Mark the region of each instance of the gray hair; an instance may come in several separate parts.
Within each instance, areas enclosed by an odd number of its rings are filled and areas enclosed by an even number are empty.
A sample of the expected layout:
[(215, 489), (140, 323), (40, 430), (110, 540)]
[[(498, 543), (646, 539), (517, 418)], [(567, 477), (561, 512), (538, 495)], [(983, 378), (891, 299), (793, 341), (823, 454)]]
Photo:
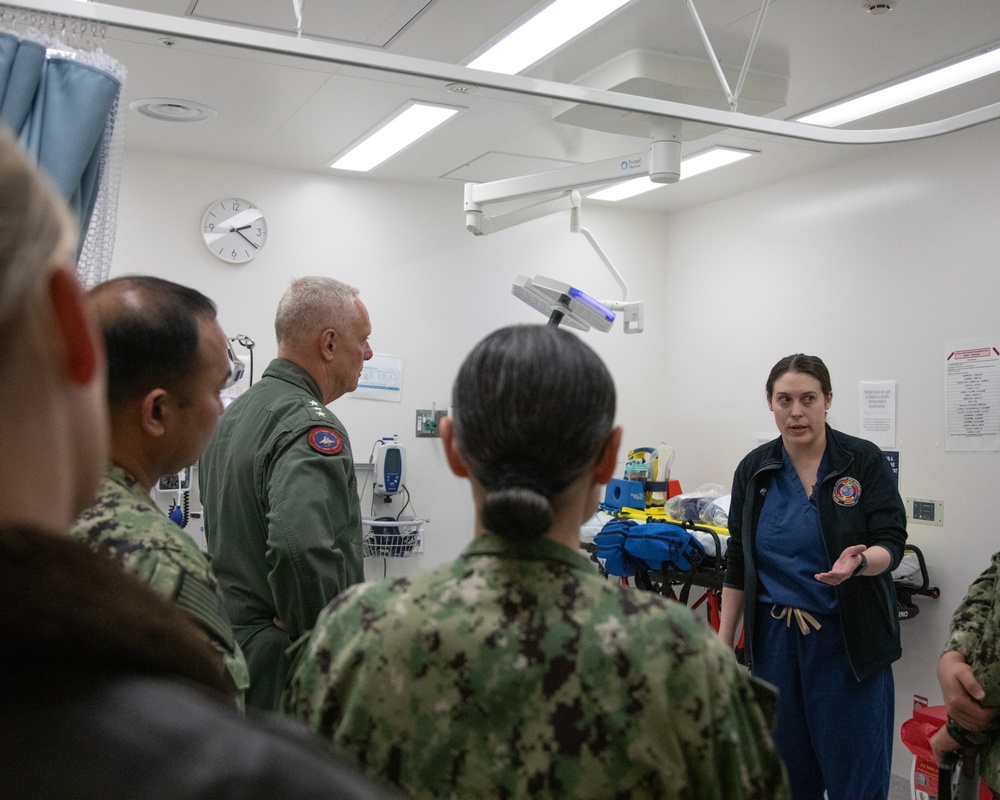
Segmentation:
[(279, 302), (275, 319), (275, 332), (278, 345), (299, 345), (324, 328), (331, 327), (339, 332), (345, 323), (353, 318), (355, 302), (360, 290), (332, 278), (317, 276), (308, 276), (294, 280)]
[(65, 203), (49, 183), (26, 158), (19, 144), (7, 128), (0, 126), (0, 332), (8, 342), (9, 329), (26, 309), (28, 298), (40, 290), (48, 274), (48, 268), (61, 262), (72, 263), (76, 249), (76, 231)]

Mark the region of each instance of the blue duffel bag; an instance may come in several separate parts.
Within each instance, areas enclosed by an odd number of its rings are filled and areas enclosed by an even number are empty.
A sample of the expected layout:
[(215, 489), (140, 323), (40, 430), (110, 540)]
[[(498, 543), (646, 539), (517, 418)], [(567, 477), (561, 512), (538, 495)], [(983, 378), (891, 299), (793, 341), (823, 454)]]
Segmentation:
[(624, 545), (625, 555), (624, 560), (638, 562), (639, 569), (665, 572), (670, 571), (693, 573), (705, 557), (706, 553), (697, 538), (682, 527), (668, 523), (650, 522), (642, 524), (636, 524), (628, 530)]
[(635, 565), (626, 552), (625, 545), (630, 530), (639, 524), (633, 520), (621, 519), (613, 519), (604, 525), (600, 532), (594, 536), (595, 558), (607, 574), (622, 577), (631, 577), (636, 574)]

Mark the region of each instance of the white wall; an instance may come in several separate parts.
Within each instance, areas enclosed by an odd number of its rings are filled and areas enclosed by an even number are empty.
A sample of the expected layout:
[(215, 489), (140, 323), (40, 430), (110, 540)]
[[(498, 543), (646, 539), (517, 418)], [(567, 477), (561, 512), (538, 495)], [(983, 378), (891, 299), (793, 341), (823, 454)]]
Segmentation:
[[(581, 235), (569, 233), (569, 212), (486, 237), (475, 237), (465, 230), (461, 187), (432, 190), (411, 186), (289, 172), (128, 152), (125, 160), (112, 276), (133, 272), (155, 274), (197, 288), (218, 302), (220, 322), (230, 336), (242, 332), (255, 340), (255, 378), (276, 353), (272, 324), (276, 303), (292, 278), (309, 274), (330, 275), (359, 287), (373, 322), (372, 349), (405, 358), (401, 403), (343, 398), (331, 405), (350, 433), (356, 461), (367, 462), (376, 438), (398, 433), (407, 450), (409, 487), (417, 515), (426, 518), (424, 555), (388, 561), (390, 573), (431, 566), (453, 558), (472, 536), (472, 508), (467, 484), (448, 473), (438, 439), (414, 438), (415, 409), (449, 406), (451, 384), (461, 360), (476, 341), (499, 326), (519, 322), (543, 323), (545, 318), (511, 295), (511, 285), (517, 274), (542, 274), (574, 284), (597, 297), (620, 298), (619, 286)], [(611, 334), (587, 333), (588, 340), (610, 364), (621, 392), (620, 414), (628, 440), (647, 445), (660, 424), (654, 416), (646, 417), (663, 354), (664, 316), (651, 313), (645, 334), (625, 336), (619, 325)], [(631, 295), (658, 307), (666, 289), (661, 257), (666, 241), (662, 216), (597, 208), (585, 208), (583, 222), (630, 282)], [(245, 266), (218, 261), (201, 243), (199, 228), (202, 214), (212, 201), (232, 194), (254, 201), (266, 214), (269, 233), (263, 253)], [(368, 576), (382, 575), (384, 563), (368, 563)]]
[[(764, 399), (764, 382), (772, 363), (797, 351), (820, 355), (831, 369), (834, 393), (830, 424), (849, 433), (858, 433), (858, 381), (897, 380), (901, 494), (944, 501), (944, 527), (910, 524), (908, 538), (926, 554), (932, 582), (941, 588), (941, 599), (917, 598), (920, 615), (902, 623), (904, 658), (896, 665), (897, 725), (911, 714), (914, 693), (941, 702), (933, 670), (954, 608), (998, 546), (996, 506), (990, 501), (1000, 484), (1000, 454), (945, 452), (944, 349), (946, 342), (986, 336), (1000, 338), (996, 298), (1000, 296), (1000, 164), (995, 153), (1000, 127), (994, 124), (895, 149), (842, 167), (671, 216), (667, 223), (667, 352), (659, 398), (667, 438), (678, 450), (676, 469), (692, 483), (707, 480), (731, 481), (731, 470), (748, 448), (751, 431), (775, 430)], [(903, 775), (909, 768), (909, 755), (896, 739), (894, 771)]]
[[(798, 351), (821, 355), (831, 369), (835, 391), (830, 423), (850, 433), (857, 433), (859, 380), (898, 380), (898, 440), (901, 493), (945, 501), (944, 527), (911, 526), (910, 539), (924, 551), (941, 599), (917, 598), (921, 615), (903, 623), (904, 658), (896, 665), (897, 725), (910, 716), (914, 693), (940, 701), (933, 670), (951, 612), (996, 548), (996, 512), (986, 502), (998, 484), (998, 454), (944, 452), (944, 345), (949, 341), (1000, 334), (994, 298), (1000, 297), (1000, 272), (997, 268), (1000, 170), (994, 151), (1000, 128), (995, 124), (916, 144), (666, 218), (588, 204), (583, 220), (631, 283), (633, 298), (646, 300), (647, 331), (637, 336), (585, 334), (616, 376), (626, 448), (668, 441), (676, 450), (673, 474), (689, 489), (708, 481), (729, 485), (734, 466), (750, 447), (750, 432), (774, 430), (762, 393), (766, 373), (779, 357)], [(454, 557), (471, 535), (471, 506), (466, 485), (447, 474), (438, 442), (412, 436), (415, 408), (447, 405), (454, 370), (473, 343), (495, 327), (514, 322), (539, 322), (542, 318), (509, 295), (516, 274), (549, 274), (600, 296), (614, 297), (618, 288), (581, 236), (569, 234), (565, 214), (479, 239), (464, 231), (460, 188), (435, 190), (129, 152), (124, 171), (114, 274), (145, 271), (195, 286), (217, 300), (224, 329), (255, 338), (257, 375), (275, 351), (271, 324), (275, 303), (293, 275), (328, 274), (359, 286), (373, 321), (373, 348), (406, 359), (401, 404), (341, 399), (332, 406), (350, 431), (357, 460), (365, 460), (376, 437), (397, 432), (408, 447), (410, 487), (418, 514), (429, 517), (425, 555), (389, 563), (390, 573), (430, 566)], [(197, 235), (201, 214), (212, 200), (233, 194), (245, 196), (267, 212), (270, 238), (262, 255), (247, 266), (225, 265), (206, 252)], [(910, 757), (896, 737), (894, 772), (906, 775)]]

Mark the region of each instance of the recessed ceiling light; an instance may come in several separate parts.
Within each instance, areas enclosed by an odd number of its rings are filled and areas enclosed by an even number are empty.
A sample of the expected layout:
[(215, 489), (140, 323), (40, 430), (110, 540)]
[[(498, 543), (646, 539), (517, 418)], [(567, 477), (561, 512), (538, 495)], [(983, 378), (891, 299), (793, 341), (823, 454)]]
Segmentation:
[(330, 164), (330, 168), (354, 171), (368, 171), (411, 144), (438, 126), (457, 113), (459, 108), (421, 103), (410, 103), (399, 113), (384, 123)]
[[(730, 164), (756, 154), (757, 152), (719, 146), (681, 160), (680, 181), (710, 170)], [(652, 182), (647, 176), (617, 184), (589, 195), (588, 198), (609, 201), (621, 200), (662, 187), (665, 184)]]
[(143, 115), (160, 121), (177, 122), (199, 122), (215, 117), (218, 113), (209, 106), (190, 101), (171, 98), (148, 98), (131, 102), (128, 108)]
[(998, 48), (899, 83), (797, 118), (798, 121), (826, 127), (835, 127), (911, 102), (1000, 71), (1000, 48)]
[(632, 0), (556, 0), (467, 65), (471, 68), (512, 75), (525, 69), (623, 6)]

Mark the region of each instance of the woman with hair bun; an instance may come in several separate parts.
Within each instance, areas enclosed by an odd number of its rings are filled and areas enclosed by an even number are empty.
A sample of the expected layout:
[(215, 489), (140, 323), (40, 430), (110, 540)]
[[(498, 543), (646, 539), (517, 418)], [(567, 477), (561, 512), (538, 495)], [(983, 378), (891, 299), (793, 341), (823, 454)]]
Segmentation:
[(284, 701), (285, 712), (308, 723), (341, 755), (413, 798), (728, 798), (787, 798), (784, 775), (769, 734), (769, 717), (757, 702), (773, 703), (773, 696), (739, 669), (731, 652), (684, 606), (604, 580), (578, 548), (580, 527), (596, 508), (599, 489), (614, 473), (622, 429), (614, 426), (615, 392), (612, 378), (598, 356), (575, 335), (552, 326), (514, 326), (494, 332), (479, 343), (461, 365), (453, 390), (453, 418), (441, 421), (441, 437), (449, 467), (470, 482), (476, 513), (476, 536), (457, 560), (425, 573), (355, 586), (338, 596), (320, 616), (305, 650), (300, 653)]

